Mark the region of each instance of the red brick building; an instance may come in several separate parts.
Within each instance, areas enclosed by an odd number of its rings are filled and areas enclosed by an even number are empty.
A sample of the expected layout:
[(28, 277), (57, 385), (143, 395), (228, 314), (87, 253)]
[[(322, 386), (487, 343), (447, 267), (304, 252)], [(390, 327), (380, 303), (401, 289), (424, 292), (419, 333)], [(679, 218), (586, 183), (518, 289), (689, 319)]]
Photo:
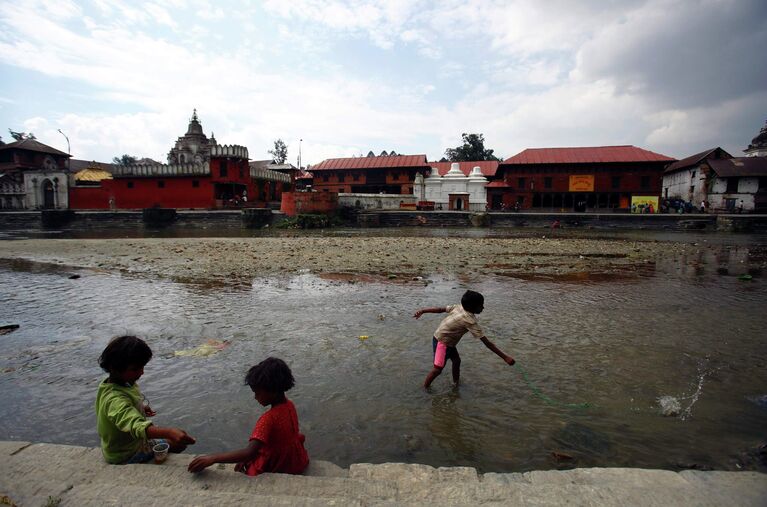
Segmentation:
[(517, 202), (522, 209), (535, 209), (572, 211), (629, 209), (632, 196), (661, 196), (662, 176), (665, 167), (676, 159), (630, 145), (622, 146), (526, 149), (520, 153), (501, 162), (496, 173), (496, 180), (487, 184), (488, 202), (491, 209), (512, 208)]
[(186, 135), (181, 137), (168, 155), (169, 164), (112, 165), (112, 179), (103, 179), (98, 184), (78, 185), (72, 187), (70, 193), (71, 209), (140, 209), (154, 207), (175, 208), (210, 209), (236, 206), (279, 207), (282, 192), (292, 189), (291, 175), (249, 165), (248, 148), (236, 145), (219, 145), (212, 136), (209, 140), (203, 133), (195, 110)]
[(430, 170), (430, 166), (425, 155), (399, 155), (389, 156), (376, 156), (327, 159), (308, 169), (313, 176), (312, 186), (315, 191), (323, 192), (356, 193), (412, 194), (415, 177), (416, 173), (424, 174)]

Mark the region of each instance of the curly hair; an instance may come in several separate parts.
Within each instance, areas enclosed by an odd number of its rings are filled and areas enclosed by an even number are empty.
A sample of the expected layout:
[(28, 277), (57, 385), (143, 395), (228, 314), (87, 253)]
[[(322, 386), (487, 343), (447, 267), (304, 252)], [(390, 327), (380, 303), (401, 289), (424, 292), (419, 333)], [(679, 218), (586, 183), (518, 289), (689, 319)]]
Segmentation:
[(131, 366), (143, 366), (147, 364), (152, 357), (152, 351), (145, 341), (135, 336), (120, 336), (111, 340), (99, 357), (99, 364), (102, 369), (109, 373), (124, 371)]
[(484, 297), (481, 293), (471, 290), (467, 290), (462, 297), (461, 304), (464, 309), (471, 312), (476, 310), (483, 305), (484, 301)]
[(284, 361), (278, 358), (270, 357), (249, 369), (245, 379), (245, 383), (250, 386), (252, 390), (259, 388), (276, 393), (288, 391), (294, 386), (295, 382), (294, 378), (290, 369)]

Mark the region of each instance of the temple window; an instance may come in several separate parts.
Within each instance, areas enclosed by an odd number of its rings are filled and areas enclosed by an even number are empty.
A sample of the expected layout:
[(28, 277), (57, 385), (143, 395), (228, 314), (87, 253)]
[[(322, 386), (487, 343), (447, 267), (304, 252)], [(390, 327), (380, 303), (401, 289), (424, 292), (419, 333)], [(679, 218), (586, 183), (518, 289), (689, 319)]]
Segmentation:
[(192, 180), (192, 186), (193, 188), (197, 188), (201, 185), (199, 185), (199, 180)]
[(650, 184), (650, 177), (648, 176), (641, 176), (640, 184), (641, 188), (649, 188)]
[(544, 177), (544, 188), (546, 188), (548, 189), (552, 188), (552, 177)]
[(165, 188), (165, 182), (162, 180), (158, 180), (157, 183), (158, 188)]
[(128, 181), (126, 184), (127, 188), (129, 188), (129, 189), (134, 187), (134, 183), (132, 181)]

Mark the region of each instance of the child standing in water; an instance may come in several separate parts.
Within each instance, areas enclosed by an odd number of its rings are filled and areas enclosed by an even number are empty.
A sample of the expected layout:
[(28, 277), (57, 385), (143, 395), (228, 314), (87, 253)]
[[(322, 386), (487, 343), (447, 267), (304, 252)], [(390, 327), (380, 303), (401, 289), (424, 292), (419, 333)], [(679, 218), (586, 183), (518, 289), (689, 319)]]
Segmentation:
[(487, 338), (479, 325), (475, 314), (481, 313), (484, 308), (484, 297), (478, 292), (467, 290), (463, 296), (460, 305), (451, 305), (444, 307), (424, 308), (415, 312), (414, 316), (417, 320), (423, 313), (448, 313), (449, 315), (444, 318), (435, 332), (433, 339), (433, 351), (434, 355), (433, 368), (427, 376), (424, 382), (424, 388), (428, 388), (436, 377), (440, 375), (446, 364), (446, 360), (450, 359), (452, 363), (452, 376), (455, 384), (459, 384), (461, 359), (456, 346), (464, 334), (468, 331), (475, 337), (481, 340), (484, 345), (500, 357), (509, 365), (514, 365), (515, 359), (500, 350)]
[(194, 444), (195, 440), (181, 429), (155, 426), (148, 418), (157, 414), (145, 402), (136, 382), (144, 373), (144, 367), (152, 357), (152, 351), (144, 341), (134, 336), (121, 336), (111, 340), (99, 358), (99, 364), (110, 376), (99, 384), (96, 400), (97, 429), (100, 437), (102, 452), (107, 462), (113, 464), (143, 463), (151, 460), (154, 456), (152, 449), (155, 444), (165, 442), (169, 443), (171, 452), (182, 452), (188, 444)]
[(188, 465), (189, 472), (199, 472), (215, 463), (237, 463), (235, 470), (253, 476), (266, 472), (277, 473), (300, 474), (308, 467), (309, 457), (303, 445), (305, 438), (300, 432), (295, 405), (285, 396), (285, 392), (294, 387), (294, 379), (291, 371), (282, 359), (270, 357), (250, 369), (247, 374), (245, 381), (254, 393), (256, 400), (263, 406), (271, 405), (270, 409), (259, 418), (253, 430), (247, 447), (235, 451), (199, 456)]

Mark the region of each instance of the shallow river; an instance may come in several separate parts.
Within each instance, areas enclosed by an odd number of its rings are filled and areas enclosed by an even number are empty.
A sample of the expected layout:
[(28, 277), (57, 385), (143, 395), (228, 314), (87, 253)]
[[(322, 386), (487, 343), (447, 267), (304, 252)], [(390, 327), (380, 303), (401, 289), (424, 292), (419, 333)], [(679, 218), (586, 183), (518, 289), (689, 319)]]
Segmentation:
[[(297, 380), (289, 395), (296, 404), (310, 457), (338, 463), (404, 461), (435, 465), (470, 465), (485, 471), (518, 471), (574, 466), (625, 466), (677, 469), (687, 467), (726, 469), (751, 468), (744, 455), (767, 438), (767, 311), (767, 288), (746, 236), (730, 236), (736, 242), (702, 259), (673, 259), (653, 264), (638, 278), (603, 281), (529, 281), (511, 277), (433, 278), (427, 283), (351, 283), (306, 273), (293, 277), (257, 279), (243, 286), (188, 284), (83, 270), (77, 280), (68, 279), (69, 271), (7, 261), (0, 263), (0, 322), (20, 323), (21, 329), (0, 338), (0, 438), (98, 446), (93, 405), (97, 384), (104, 376), (97, 364), (98, 355), (112, 336), (134, 333), (147, 339), (155, 354), (139, 384), (158, 414), (156, 424), (181, 426), (198, 439), (194, 453), (242, 447), (262, 410), (242, 381), (247, 368), (271, 354), (287, 360)], [(467, 287), (482, 292), (487, 300), (480, 321), (497, 345), (514, 356), (525, 370), (507, 366), (468, 334), (458, 346), (463, 358), (462, 386), (453, 388), (446, 370), (428, 393), (420, 386), (431, 364), (431, 337), (442, 316), (426, 314), (418, 321), (411, 317), (416, 308), (456, 303)], [(173, 352), (194, 348), (210, 339), (229, 342), (223, 350), (209, 357), (176, 357)], [(658, 399), (667, 396), (679, 405), (678, 416), (662, 416)], [(751, 269), (752, 281), (737, 279)], [(587, 409), (562, 406), (587, 402)]]

